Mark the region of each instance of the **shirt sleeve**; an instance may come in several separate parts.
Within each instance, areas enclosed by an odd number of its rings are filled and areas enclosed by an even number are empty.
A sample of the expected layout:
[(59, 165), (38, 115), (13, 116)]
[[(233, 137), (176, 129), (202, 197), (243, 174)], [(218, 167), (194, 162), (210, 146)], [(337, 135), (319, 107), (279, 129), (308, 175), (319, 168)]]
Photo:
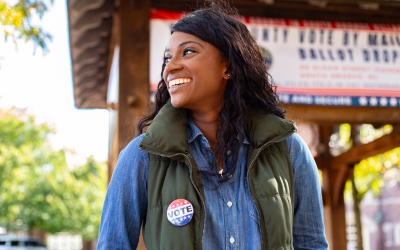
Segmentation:
[(114, 249), (136, 249), (138, 244), (140, 233), (142, 223), (146, 215), (147, 207), (147, 180), (149, 165), (149, 158), (148, 153), (143, 152), (139, 149), (139, 145), (142, 139), (143, 134), (135, 139), (121, 152), (106, 194), (101, 220), (98, 241), (97, 250)]
[(294, 206), (293, 233), (293, 245), (295, 250), (328, 250), (328, 244), (326, 239), (323, 218), (323, 208), (321, 191), (321, 187), (318, 170), (315, 162), (307, 145), (301, 137), (297, 134), (294, 134), (287, 139), (290, 157), (292, 165), (294, 176), (295, 199)]

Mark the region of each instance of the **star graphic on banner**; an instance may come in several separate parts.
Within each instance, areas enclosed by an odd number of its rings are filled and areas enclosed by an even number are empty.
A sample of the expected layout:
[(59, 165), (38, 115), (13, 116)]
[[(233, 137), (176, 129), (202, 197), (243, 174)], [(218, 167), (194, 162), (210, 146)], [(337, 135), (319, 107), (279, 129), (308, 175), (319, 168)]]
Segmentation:
[(378, 101), (376, 97), (371, 97), (370, 100), (370, 105), (372, 106), (376, 106), (378, 103)]
[(360, 105), (362, 106), (366, 106), (368, 103), (368, 101), (366, 97), (360, 97), (359, 100)]
[(380, 100), (380, 105), (383, 106), (387, 106), (388, 103), (387, 98), (383, 97), (381, 97)]
[(393, 97), (390, 99), (390, 105), (394, 107), (397, 106), (397, 99)]

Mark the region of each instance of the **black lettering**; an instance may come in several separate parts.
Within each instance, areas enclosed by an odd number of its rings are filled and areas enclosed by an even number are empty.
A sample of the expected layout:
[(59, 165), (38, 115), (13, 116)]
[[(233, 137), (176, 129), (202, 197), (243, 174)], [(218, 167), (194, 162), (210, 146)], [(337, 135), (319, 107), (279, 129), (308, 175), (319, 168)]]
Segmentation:
[(343, 38), (343, 45), (348, 45), (349, 41), (349, 33), (347, 32), (345, 32)]
[(299, 51), (300, 59), (304, 59), (302, 60), (306, 59), (306, 55), (304, 50), (300, 48)]
[(175, 216), (179, 216), (180, 214), (179, 210), (175, 210), (174, 213)]
[(390, 41), (391, 45), (395, 45), (395, 41), (392, 35), (390, 37)]
[(310, 31), (309, 40), (310, 44), (313, 44), (315, 40), (315, 31), (313, 30)]
[(389, 54), (387, 50), (384, 50), (383, 53), (384, 60), (385, 62), (389, 62)]
[(321, 30), (320, 33), (320, 44), (323, 44), (324, 30)]
[(192, 212), (192, 206), (187, 206), (187, 211), (188, 213)]
[(342, 61), (345, 60), (345, 56), (344, 52), (340, 49), (338, 49), (337, 53), (338, 51), (338, 56)]
[(382, 37), (382, 45), (386, 45), (384, 46), (388, 45), (387, 39), (385, 34), (383, 34)]
[(329, 59), (330, 58), (333, 62), (334, 60), (334, 58), (331, 50), (328, 50)]
[(278, 30), (276, 27), (274, 30), (274, 41), (276, 42), (278, 38)]
[(324, 57), (323, 50), (321, 49), (319, 50), (320, 58), (323, 60), (325, 60), (325, 55)]
[(304, 30), (300, 30), (299, 33), (300, 44), (301, 43), (305, 42), (304, 41), (304, 35), (305, 31)]
[(263, 41), (268, 41), (268, 29), (263, 29)]
[(372, 45), (377, 45), (377, 36), (376, 34), (372, 35), (374, 34), (369, 34), (369, 38), (368, 42), (369, 40), (369, 45), (374, 46)]
[(367, 62), (368, 62), (370, 58), (369, 59), (370, 55), (369, 57), (369, 51), (364, 49), (363, 52), (364, 61)]
[(333, 31), (329, 31), (328, 36), (328, 43), (329, 45), (333, 45), (332, 42), (332, 35)]
[(379, 62), (379, 54), (378, 50), (374, 50), (373, 52), (375, 61), (378, 62)]
[(285, 28), (283, 32), (284, 37), (284, 41), (286, 44), (287, 40), (288, 30), (286, 29)]
[(317, 59), (317, 57), (315, 53), (314, 49), (310, 49), (310, 58), (313, 59)]
[(185, 211), (185, 207), (183, 207), (179, 210), (181, 210), (182, 214), (185, 214), (184, 209)]
[(354, 46), (357, 46), (358, 33), (354, 33)]
[(400, 40), (399, 36), (396, 36), (396, 41), (399, 46), (400, 46)]
[(351, 61), (353, 61), (353, 54), (351, 49), (348, 49), (348, 53)]

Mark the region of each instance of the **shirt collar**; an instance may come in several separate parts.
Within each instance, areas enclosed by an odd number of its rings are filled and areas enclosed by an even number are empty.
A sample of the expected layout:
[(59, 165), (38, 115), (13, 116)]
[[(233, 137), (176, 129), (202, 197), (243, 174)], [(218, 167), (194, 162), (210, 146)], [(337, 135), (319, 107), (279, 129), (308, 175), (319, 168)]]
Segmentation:
[[(189, 115), (188, 116), (188, 125), (187, 129), (188, 137), (188, 143), (192, 143), (196, 138), (200, 136), (200, 137), (204, 138), (208, 145), (208, 143), (206, 139), (200, 130), (196, 125)], [(249, 139), (247, 135), (246, 134), (243, 143), (249, 145), (250, 145), (250, 143)], [(239, 139), (239, 137), (236, 138)], [(208, 146), (209, 148), (209, 145)]]

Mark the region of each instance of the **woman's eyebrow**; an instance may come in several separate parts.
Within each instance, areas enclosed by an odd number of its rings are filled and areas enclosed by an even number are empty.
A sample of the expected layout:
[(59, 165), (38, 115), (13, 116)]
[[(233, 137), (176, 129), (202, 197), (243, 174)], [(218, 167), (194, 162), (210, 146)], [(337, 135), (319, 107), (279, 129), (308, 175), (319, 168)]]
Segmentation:
[[(199, 43), (194, 41), (187, 41), (185, 42), (184, 42), (178, 45), (178, 48), (183, 46), (184, 45), (189, 43), (193, 43), (197, 44), (203, 48), (205, 47), (201, 46), (203, 45)], [(165, 53), (171, 50), (167, 48), (166, 48), (164, 52)]]
[(193, 41), (187, 41), (185, 42), (184, 42), (180, 44), (179, 44), (178, 48), (184, 45), (189, 43), (193, 43), (197, 44), (203, 48), (203, 47), (200, 43)]

